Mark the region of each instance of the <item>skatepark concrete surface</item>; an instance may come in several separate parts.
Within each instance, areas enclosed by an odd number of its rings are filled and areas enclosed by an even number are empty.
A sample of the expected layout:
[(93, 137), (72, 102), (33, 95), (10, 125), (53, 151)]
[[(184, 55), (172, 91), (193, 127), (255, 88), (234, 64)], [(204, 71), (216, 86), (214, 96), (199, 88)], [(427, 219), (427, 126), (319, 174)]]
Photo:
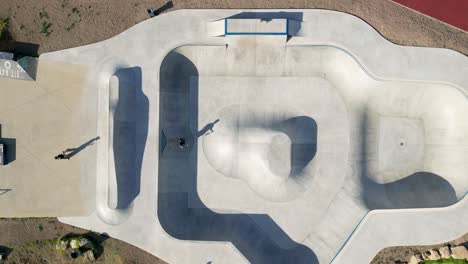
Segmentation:
[[(139, 247), (170, 263), (368, 263), (384, 247), (398, 245), (437, 244), (460, 236), (468, 231), (468, 164), (466, 160), (468, 153), (468, 57), (451, 50), (400, 46), (390, 43), (363, 21), (348, 14), (322, 10), (178, 10), (147, 20), (108, 40), (90, 45), (41, 55), (39, 62), (75, 64), (86, 70), (82, 86), (90, 91), (74, 109), (80, 109), (93, 124), (81, 123), (75, 134), (100, 137), (77, 162), (82, 169), (77, 171), (85, 201), (82, 213), (58, 213), (60, 221), (83, 228), (103, 232)], [(40, 130), (47, 123), (36, 125)]]
[(96, 124), (96, 108), (97, 102), (94, 89), (88, 89), (85, 85), (87, 68), (82, 65), (41, 60), (38, 66), (37, 81), (27, 81), (5, 78), (0, 78), (0, 143), (6, 144), (8, 165), (0, 167), (0, 217), (20, 217), (65, 216), (89, 214), (94, 210), (94, 192), (87, 191), (95, 186), (95, 163), (96, 157), (93, 151), (93, 146), (88, 147), (70, 159), (57, 162), (53, 157), (65, 150), (78, 148), (96, 136), (95, 128)]

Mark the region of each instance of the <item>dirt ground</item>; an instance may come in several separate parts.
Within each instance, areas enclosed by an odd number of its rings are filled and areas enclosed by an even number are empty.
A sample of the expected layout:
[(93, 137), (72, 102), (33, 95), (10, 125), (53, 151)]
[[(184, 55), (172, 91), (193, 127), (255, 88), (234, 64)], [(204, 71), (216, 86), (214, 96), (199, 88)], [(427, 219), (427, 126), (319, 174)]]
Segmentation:
[[(55, 249), (55, 242), (57, 238), (70, 234), (90, 234), (89, 231), (78, 228), (61, 223), (55, 218), (18, 218), (14, 219), (0, 219), (0, 251), (6, 251), (8, 255), (4, 263), (15, 264), (41, 264), (48, 263), (52, 264), (59, 263), (63, 264), (72, 263), (89, 263), (90, 261), (80, 258), (76, 260), (72, 260), (69, 256)], [(103, 249), (102, 254), (98, 256), (95, 263), (130, 264), (165, 264), (165, 262), (140, 249), (119, 240), (111, 238), (105, 235), (91, 234)]]
[[(406, 8), (388, 0), (217, 0), (173, 0), (172, 5), (165, 5), (168, 1), (158, 0), (99, 0), (3, 0), (0, 6), (0, 18), (9, 18), (9, 24), (7, 38), (0, 41), (0, 51), (10, 51), (19, 50), (31, 55), (89, 44), (107, 39), (148, 18), (146, 8), (157, 9), (163, 7), (161, 11), (167, 12), (178, 9), (193, 8), (314, 8), (337, 10), (352, 14), (365, 20), (390, 41), (402, 45), (436, 47), (452, 49), (468, 55), (468, 33)], [(68, 263), (65, 257), (54, 251), (50, 240), (71, 233), (86, 233), (87, 231), (63, 224), (52, 218), (14, 220), (0, 219), (0, 245), (13, 249), (6, 263)], [(106, 252), (97, 261), (103, 263), (165, 263), (155, 257), (124, 242), (110, 238), (102, 242)], [(372, 263), (391, 263), (395, 260), (403, 260), (415, 252), (433, 247), (395, 247), (386, 249), (379, 253)], [(468, 241), (468, 234), (459, 241)], [(55, 252), (49, 256), (46, 252)]]
[[(455, 50), (468, 55), (468, 33), (406, 8), (388, 0), (240, 0), (173, 0), (172, 5), (166, 5), (167, 0), (128, 0), (124, 1), (110, 0), (4, 0), (0, 8), (0, 17), (9, 17), (10, 21), (9, 31), (11, 39), (21, 42), (39, 44), (38, 52), (41, 53), (89, 44), (107, 39), (148, 18), (146, 8), (156, 9), (165, 6), (166, 12), (178, 9), (193, 8), (319, 8), (343, 11), (357, 16), (365, 20), (382, 34), (387, 39), (397, 44), (418, 46), (441, 47)], [(0, 50), (14, 50), (14, 44), (3, 41)]]
[(459, 245), (463, 245), (468, 248), (468, 233), (467, 233), (461, 237), (449, 242), (441, 244), (434, 245), (414, 246), (410, 246), (404, 247), (400, 246), (390, 247), (384, 249), (377, 254), (372, 261), (371, 264), (390, 264), (397, 263), (400, 261), (404, 263), (408, 261), (412, 255), (418, 253), (422, 253), (429, 250), (434, 248), (438, 248), (446, 245), (450, 245), (454, 246)]

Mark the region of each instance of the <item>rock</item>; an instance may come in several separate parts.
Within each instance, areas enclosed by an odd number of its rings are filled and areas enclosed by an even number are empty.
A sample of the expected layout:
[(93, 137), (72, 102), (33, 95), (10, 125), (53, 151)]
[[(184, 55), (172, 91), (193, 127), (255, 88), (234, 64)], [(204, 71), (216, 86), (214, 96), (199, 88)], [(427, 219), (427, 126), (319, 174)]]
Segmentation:
[(79, 241), (79, 245), (80, 247), (84, 247), (89, 249), (92, 248), (92, 244), (91, 243), (88, 239), (84, 238), (81, 238)]
[(459, 246), (453, 247), (452, 246), (451, 251), (452, 252), (451, 256), (456, 259), (468, 259), (468, 250), (462, 245)]
[(450, 247), (446, 246), (439, 248), (439, 250), (438, 250), (441, 256), (441, 258), (449, 258), (451, 254), (451, 252)]
[(425, 260), (437, 260), (441, 258), (441, 257), (438, 251), (433, 249), (430, 249), (430, 250), (423, 253), (423, 256)]
[(409, 264), (417, 264), (423, 261), (424, 260), (422, 254), (418, 254), (420, 253), (412, 255), (408, 263)]
[(77, 239), (73, 239), (70, 241), (70, 245), (72, 249), (78, 249), (80, 247), (79, 244), (79, 240)]
[(95, 260), (95, 256), (93, 250), (89, 250), (85, 252), (84, 255), (88, 260), (93, 261)]
[(62, 240), (59, 240), (56, 245), (56, 249), (59, 250), (66, 250), (68, 246), (66, 241)]

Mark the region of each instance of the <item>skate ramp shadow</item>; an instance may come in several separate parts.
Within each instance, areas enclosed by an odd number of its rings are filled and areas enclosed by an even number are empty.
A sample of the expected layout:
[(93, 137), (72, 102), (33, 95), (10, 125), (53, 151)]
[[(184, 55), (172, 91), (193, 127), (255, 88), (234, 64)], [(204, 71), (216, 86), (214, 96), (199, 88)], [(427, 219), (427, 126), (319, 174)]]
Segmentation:
[(451, 205), (457, 202), (456, 192), (448, 181), (441, 177), (435, 174), (427, 172), (417, 172), (404, 178), (391, 183), (383, 184), (376, 183), (369, 179), (365, 184), (365, 202), (369, 209), (392, 209), (415, 208), (424, 208), (443, 207)]
[(118, 91), (113, 91), (118, 93), (118, 101), (115, 107), (114, 118), (113, 138), (112, 147), (113, 145), (118, 197), (117, 204), (117, 208), (127, 208), (134, 199), (138, 196), (140, 189), (141, 168), (148, 131), (148, 121), (149, 101), (142, 89), (142, 73), (139, 67), (121, 69), (113, 75), (118, 78)]
[(290, 176), (295, 177), (299, 176), (303, 170), (315, 156), (317, 151), (317, 124), (315, 120), (307, 116), (299, 116), (290, 118), (280, 123), (276, 129), (285, 133), (290, 138), (292, 143), (291, 148), (291, 171)]
[[(205, 206), (197, 194), (197, 140), (193, 140), (199, 134), (198, 127), (192, 124), (198, 124), (198, 71), (189, 59), (173, 50), (165, 58), (161, 64), (160, 73), (159, 138), (163, 140), (163, 129), (177, 132), (190, 131), (193, 143), (188, 150), (176, 154), (159, 152), (158, 181), (158, 208), (157, 213), (159, 221), (166, 232), (173, 237), (181, 240), (206, 241), (230, 241), (250, 263), (318, 263), (318, 259), (312, 250), (304, 245), (294, 242), (268, 215), (250, 214), (223, 214), (214, 212)], [(275, 232), (267, 232), (256, 223), (268, 222), (268, 229)], [(186, 107), (189, 101), (191, 106)], [(278, 245), (280, 240), (283, 246)]]

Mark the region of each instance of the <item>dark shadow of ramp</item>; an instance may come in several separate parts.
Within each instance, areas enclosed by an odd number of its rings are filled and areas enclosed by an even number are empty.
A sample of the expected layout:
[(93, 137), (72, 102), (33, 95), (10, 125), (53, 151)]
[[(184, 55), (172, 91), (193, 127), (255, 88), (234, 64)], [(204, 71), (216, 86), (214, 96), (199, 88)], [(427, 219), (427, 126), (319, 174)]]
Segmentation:
[(457, 200), (455, 191), (449, 182), (443, 178), (435, 174), (427, 172), (418, 172), (394, 182), (385, 184), (379, 184), (374, 182), (369, 179), (365, 186), (365, 202), (370, 209), (391, 209), (414, 208), (421, 208), (444, 207), (454, 204)]
[(142, 89), (142, 73), (139, 67), (120, 69), (115, 75), (118, 79), (118, 92), (119, 99), (116, 106), (114, 116), (113, 145), (118, 194), (117, 208), (127, 208), (140, 192), (140, 187), (141, 169), (143, 157), (148, 131), (148, 121), (149, 101)]
[(315, 157), (317, 150), (317, 124), (315, 120), (307, 116), (299, 116), (290, 118), (276, 125), (274, 129), (284, 132), (291, 140), (291, 170), (290, 177), (295, 177), (299, 175), (307, 164)]
[[(158, 179), (158, 218), (161, 225), (168, 234), (175, 238), (183, 240), (216, 241), (230, 241), (250, 263), (280, 264), (289, 263), (305, 263), (314, 264), (318, 263), (318, 259), (311, 249), (301, 244), (292, 241), (268, 215), (234, 214), (219, 214), (206, 207), (199, 198), (197, 191), (197, 140), (194, 141), (189, 150), (182, 151), (175, 155), (171, 155), (161, 150), (159, 154)], [(176, 134), (194, 138), (199, 134), (198, 127), (192, 124), (198, 124), (198, 71), (191, 61), (182, 55), (172, 51), (166, 56), (161, 65), (160, 72), (160, 114), (159, 119), (160, 139), (173, 137), (173, 135), (163, 135), (163, 130)], [(257, 222), (269, 222), (269, 229), (273, 228), (277, 232), (267, 233), (251, 218), (255, 217)], [(280, 240), (289, 247), (278, 246), (277, 240)], [(166, 140), (164, 144), (169, 145), (172, 141)], [(166, 146), (165, 149), (172, 149), (177, 147)]]

